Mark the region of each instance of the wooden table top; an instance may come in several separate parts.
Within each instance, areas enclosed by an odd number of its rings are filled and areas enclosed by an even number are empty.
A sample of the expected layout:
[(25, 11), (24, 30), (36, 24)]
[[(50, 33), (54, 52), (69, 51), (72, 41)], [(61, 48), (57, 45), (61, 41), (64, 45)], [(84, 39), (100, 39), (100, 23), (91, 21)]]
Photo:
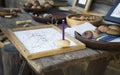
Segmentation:
[[(25, 58), (32, 68), (36, 70), (35, 71), (39, 73), (44, 72), (45, 72), (59, 68), (60, 68), (71, 65), (72, 64), (76, 63), (80, 61), (89, 61), (101, 58), (106, 57), (110, 54), (109, 53), (105, 51), (95, 50), (88, 48), (85, 49), (76, 51), (60, 54), (51, 56), (50, 56), (37, 59), (33, 60), (28, 60), (30, 59)], [(23, 27), (20, 25), (16, 25), (16, 21), (21, 20), (26, 20), (30, 19), (33, 20), (31, 16), (27, 13), (25, 12), (21, 12), (23, 13), (18, 13), (18, 16), (16, 17), (14, 17), (10, 19), (8, 19), (0, 17), (0, 26), (3, 28), (7, 28), (5, 29), (12, 28)], [(38, 25), (44, 25), (41, 23), (37, 23), (39, 22), (32, 21), (32, 22), (31, 26)]]

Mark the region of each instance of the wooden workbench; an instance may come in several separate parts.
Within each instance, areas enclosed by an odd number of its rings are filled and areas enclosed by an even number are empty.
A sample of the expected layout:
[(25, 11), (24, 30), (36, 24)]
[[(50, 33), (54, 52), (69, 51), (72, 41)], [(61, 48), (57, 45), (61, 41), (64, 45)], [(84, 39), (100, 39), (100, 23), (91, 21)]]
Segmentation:
[[(26, 58), (25, 59), (28, 63), (33, 69), (37, 74), (43, 74), (48, 72), (51, 71), (59, 69), (61, 69), (66, 70), (63, 68), (66, 68), (72, 65), (76, 64), (80, 64), (80, 62), (88, 62), (87, 67), (85, 70), (85, 75), (101, 75), (103, 74), (108, 63), (107, 57), (108, 59), (111, 55), (111, 53), (106, 51), (95, 50), (88, 48), (85, 49), (71, 52), (55, 55), (46, 57), (45, 57), (33, 60), (30, 60)], [(18, 16), (10, 19), (7, 19), (0, 17), (0, 25), (1, 27), (6, 29), (13, 28), (22, 27), (21, 25), (19, 26), (15, 24), (17, 22), (15, 21), (22, 20), (26, 20), (30, 19), (32, 20), (31, 16), (29, 14), (25, 12), (20, 12), (22, 13), (18, 13)], [(33, 21), (31, 25), (31, 26), (38, 25), (43, 25), (42, 23), (38, 23), (34, 21)], [(70, 73), (69, 75), (71, 75)]]

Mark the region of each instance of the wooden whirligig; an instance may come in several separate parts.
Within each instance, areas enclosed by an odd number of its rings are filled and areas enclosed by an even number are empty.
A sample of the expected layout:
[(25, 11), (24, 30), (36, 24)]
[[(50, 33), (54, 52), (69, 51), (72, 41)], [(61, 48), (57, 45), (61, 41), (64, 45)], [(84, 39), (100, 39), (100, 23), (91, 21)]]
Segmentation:
[(62, 20), (62, 39), (57, 41), (56, 43), (58, 46), (62, 48), (63, 47), (68, 47), (70, 45), (70, 41), (65, 39), (65, 32), (64, 32), (65, 20)]

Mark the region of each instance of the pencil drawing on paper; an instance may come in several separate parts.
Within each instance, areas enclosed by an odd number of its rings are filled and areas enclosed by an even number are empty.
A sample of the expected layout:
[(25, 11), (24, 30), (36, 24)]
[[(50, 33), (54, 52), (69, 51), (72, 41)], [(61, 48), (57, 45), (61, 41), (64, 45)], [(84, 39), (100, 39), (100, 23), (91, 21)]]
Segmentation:
[[(53, 28), (45, 28), (41, 29), (37, 29), (31, 30), (17, 31), (14, 32), (15, 35), (20, 41), (24, 46), (26, 49), (30, 54), (34, 53), (47, 51), (56, 49), (60, 48), (56, 45), (56, 41), (60, 39), (61, 39), (62, 36), (60, 32), (59, 32)], [(77, 44), (75, 43), (66, 37), (64, 38), (70, 41), (70, 46), (74, 46)]]

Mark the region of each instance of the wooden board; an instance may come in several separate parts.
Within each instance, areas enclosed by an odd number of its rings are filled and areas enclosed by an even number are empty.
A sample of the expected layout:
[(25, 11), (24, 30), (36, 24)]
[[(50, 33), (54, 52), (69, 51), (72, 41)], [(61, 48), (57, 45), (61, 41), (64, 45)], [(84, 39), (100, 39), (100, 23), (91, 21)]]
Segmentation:
[(115, 0), (95, 0), (92, 2), (99, 4), (103, 4), (112, 6), (114, 4)]
[(29, 58), (29, 59), (33, 59), (46, 56), (62, 53), (68, 52), (76, 50), (84, 49), (86, 47), (83, 43), (79, 41), (67, 34), (65, 34), (65, 39), (69, 40), (70, 41), (70, 45), (69, 47), (61, 48), (56, 45), (56, 41), (60, 39), (61, 39), (62, 35), (61, 34), (61, 30), (55, 26), (51, 25), (45, 25), (43, 26), (37, 26), (22, 28), (15, 28), (7, 30), (4, 30), (4, 31), (7, 35), (11, 41), (16, 47), (22, 55)]

